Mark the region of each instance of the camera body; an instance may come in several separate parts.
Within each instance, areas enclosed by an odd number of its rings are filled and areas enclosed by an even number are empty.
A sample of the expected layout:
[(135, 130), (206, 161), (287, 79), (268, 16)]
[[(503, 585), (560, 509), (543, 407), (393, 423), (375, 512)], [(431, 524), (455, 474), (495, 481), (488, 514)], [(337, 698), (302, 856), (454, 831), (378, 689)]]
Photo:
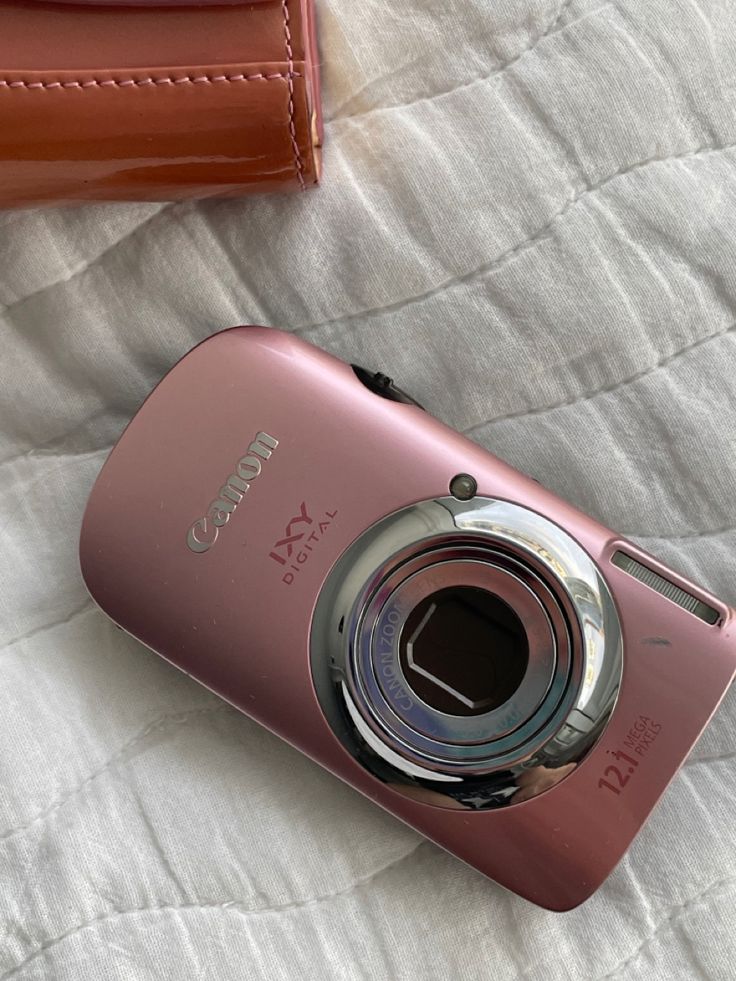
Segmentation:
[(286, 332), (246, 326), (217, 334), (190, 352), (153, 391), (110, 455), (93, 488), (83, 522), (80, 556), (85, 583), (98, 605), (127, 632), (416, 829), (509, 889), (548, 909), (568, 910), (588, 898), (617, 864), (716, 709), (736, 673), (735, 612), (539, 485), (434, 419), (380, 376), (357, 370)]

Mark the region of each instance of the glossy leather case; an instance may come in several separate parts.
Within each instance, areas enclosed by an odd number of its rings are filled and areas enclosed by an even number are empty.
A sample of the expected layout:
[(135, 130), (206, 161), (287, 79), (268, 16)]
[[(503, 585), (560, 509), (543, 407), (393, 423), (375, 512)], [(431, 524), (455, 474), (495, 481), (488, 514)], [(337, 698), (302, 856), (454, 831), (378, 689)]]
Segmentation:
[(231, 3), (170, 4), (163, 0), (135, 0), (121, 4), (0, 0), (0, 207), (93, 200), (162, 200), (305, 189), (319, 180), (322, 128), (313, 0), (253, 0)]

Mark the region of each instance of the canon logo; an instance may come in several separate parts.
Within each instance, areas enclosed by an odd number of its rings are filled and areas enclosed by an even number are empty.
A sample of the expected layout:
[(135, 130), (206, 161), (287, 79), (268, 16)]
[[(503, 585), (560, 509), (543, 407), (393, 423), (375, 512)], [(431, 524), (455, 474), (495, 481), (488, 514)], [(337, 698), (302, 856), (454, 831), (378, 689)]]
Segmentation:
[(259, 432), (249, 447), (246, 455), (241, 458), (210, 505), (206, 515), (196, 520), (189, 529), (186, 538), (188, 548), (195, 553), (203, 553), (209, 550), (217, 540), (220, 528), (227, 524), (236, 509), (249, 489), (251, 482), (261, 474), (262, 461), (270, 458), (274, 449), (279, 445), (278, 440), (264, 432)]

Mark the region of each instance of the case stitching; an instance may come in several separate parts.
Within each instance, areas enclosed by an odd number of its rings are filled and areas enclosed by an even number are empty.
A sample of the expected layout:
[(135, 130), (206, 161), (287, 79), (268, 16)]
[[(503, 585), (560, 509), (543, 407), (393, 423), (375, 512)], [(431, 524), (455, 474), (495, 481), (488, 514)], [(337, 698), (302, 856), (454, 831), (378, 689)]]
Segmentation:
[(114, 87), (121, 88), (154, 85), (203, 84), (248, 82), (255, 81), (288, 80), (291, 90), (293, 90), (293, 77), (302, 77), (301, 73), (293, 70), (293, 60), (289, 60), (289, 72), (264, 74), (202, 75), (198, 76), (164, 77), (137, 79), (125, 79), (49, 81), (28, 82), (19, 80), (0, 79), (0, 88), (11, 89), (32, 89), (36, 90), (57, 89), (78, 89), (83, 90), (98, 87)]
[(282, 0), (282, 7), (284, 19), (284, 30), (288, 68), (287, 78), (289, 98), (289, 129), (297, 177), (302, 191), (306, 190), (302, 162), (297, 136), (295, 121), (294, 89), (293, 80), (295, 76), (291, 33), (290, 28), (290, 18), (288, 6), (288, 0)]

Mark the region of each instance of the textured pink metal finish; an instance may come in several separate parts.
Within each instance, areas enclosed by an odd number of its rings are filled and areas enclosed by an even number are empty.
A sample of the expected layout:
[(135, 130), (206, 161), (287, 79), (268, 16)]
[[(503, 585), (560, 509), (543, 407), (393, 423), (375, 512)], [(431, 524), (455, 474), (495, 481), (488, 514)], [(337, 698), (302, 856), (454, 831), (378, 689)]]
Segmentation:
[[(415, 407), (389, 402), (366, 390), (348, 366), (287, 333), (258, 328), (239, 328), (214, 336), (185, 357), (152, 393), (109, 457), (93, 489), (84, 520), (80, 554), (85, 583), (101, 608), (132, 635), (431, 839), (513, 891), (542, 906), (559, 911), (574, 907), (595, 891), (619, 861), (717, 707), (736, 671), (734, 612), (590, 518)], [(500, 810), (474, 812), (441, 807), (410, 799), (373, 777), (349, 755), (327, 725), (312, 686), (308, 646), (310, 621), (318, 592), (336, 559), (361, 532), (383, 516), (418, 501), (447, 495), (450, 478), (461, 471), (475, 475), (480, 495), (511, 500), (541, 513), (566, 529), (597, 561), (615, 598), (624, 633), (624, 674), (618, 702), (602, 739), (579, 767), (549, 792)], [(203, 514), (260, 430), (280, 441), (210, 549), (197, 555), (186, 546), (187, 529)], [(611, 554), (620, 547), (721, 612), (719, 624), (709, 626), (610, 563)], [(283, 566), (268, 556), (303, 502), (314, 515), (332, 515), (291, 585), (283, 583)], [(634, 757), (636, 768), (621, 764), (626, 785), (613, 790), (602, 785), (615, 752)]]

